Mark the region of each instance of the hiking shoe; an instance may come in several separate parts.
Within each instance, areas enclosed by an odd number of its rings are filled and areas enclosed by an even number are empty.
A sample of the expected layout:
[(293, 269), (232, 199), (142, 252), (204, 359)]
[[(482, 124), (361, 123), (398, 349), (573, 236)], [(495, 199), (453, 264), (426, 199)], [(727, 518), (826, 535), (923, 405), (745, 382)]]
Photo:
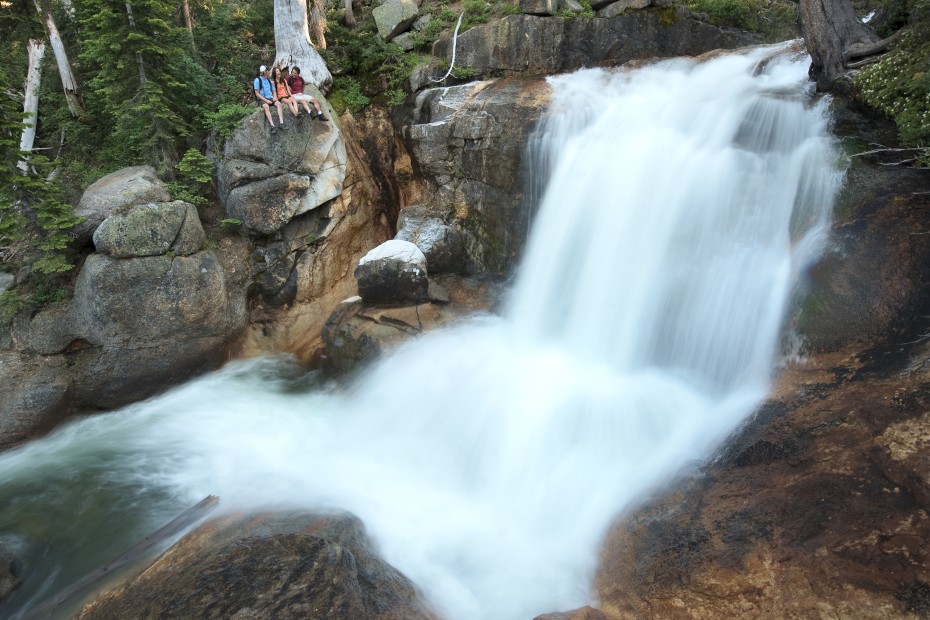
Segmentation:
[(317, 120), (326, 121), (328, 121), (328, 118), (322, 113), (318, 113), (316, 117)]
[(277, 127), (273, 126), (271, 126), (270, 130), (271, 134), (276, 134), (277, 132)]

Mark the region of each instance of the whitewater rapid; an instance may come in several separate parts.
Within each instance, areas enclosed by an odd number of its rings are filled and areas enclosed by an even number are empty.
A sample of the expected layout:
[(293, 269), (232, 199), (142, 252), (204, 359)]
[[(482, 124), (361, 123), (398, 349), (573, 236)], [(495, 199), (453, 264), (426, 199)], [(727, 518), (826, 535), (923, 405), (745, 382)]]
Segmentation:
[(13, 611), (42, 602), (67, 582), (111, 558), (207, 494), (220, 495), (224, 510), (279, 506), (348, 510), (361, 517), (383, 556), (418, 584), (444, 618), (507, 620), (578, 607), (594, 600), (591, 584), (599, 542), (611, 520), (644, 493), (701, 461), (761, 403), (767, 392), (795, 285), (825, 244), (832, 201), (842, 179), (825, 102), (814, 97), (807, 79), (807, 59), (775, 58), (757, 68), (773, 48), (760, 48), (700, 62), (676, 59), (633, 71), (588, 70), (551, 79), (552, 103), (532, 143), (546, 189), (506, 313), (435, 332), (403, 347), (343, 390), (319, 385), (284, 358), (241, 361), (149, 401), (70, 424), (43, 439), (0, 456), (0, 538), (25, 556), (26, 570), (49, 579), (25, 587)]

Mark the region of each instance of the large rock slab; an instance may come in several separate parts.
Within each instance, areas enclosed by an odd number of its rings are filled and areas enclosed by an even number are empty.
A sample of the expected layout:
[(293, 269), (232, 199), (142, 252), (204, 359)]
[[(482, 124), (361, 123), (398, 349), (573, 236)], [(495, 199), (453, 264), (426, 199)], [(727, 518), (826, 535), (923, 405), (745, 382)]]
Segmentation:
[(607, 4), (598, 10), (597, 15), (602, 18), (608, 18), (615, 17), (627, 11), (646, 8), (652, 4), (652, 0), (620, 0), (620, 1)]
[(503, 79), (475, 82), (458, 86), (428, 89), (417, 94), (403, 133), (414, 169), (420, 178), (427, 180), (436, 188), (420, 205), (436, 219), (461, 232), (466, 252), (466, 271), (470, 273), (488, 272), (505, 274), (515, 265), (524, 243), (531, 213), (532, 196), (528, 202), (527, 144), (539, 118), (545, 110), (552, 89), (544, 80)]
[(0, 450), (13, 446), (28, 437), (51, 430), (69, 413), (70, 405), (66, 399), (71, 382), (66, 361), (63, 357), (48, 357), (17, 351), (0, 351), (0, 375), (3, 387), (0, 391)]
[(904, 369), (918, 365), (912, 356), (920, 345), (912, 345), (909, 350), (895, 346), (896, 363), (876, 367), (884, 347), (819, 355), (798, 366), (785, 369), (770, 399), (701, 473), (657, 494), (618, 521), (606, 537), (596, 583), (603, 608), (612, 611), (611, 617), (676, 619), (695, 618), (922, 618), (930, 607), (930, 506), (925, 495), (926, 459), (920, 457), (930, 432), (930, 416), (922, 414), (930, 403), (927, 349), (920, 352), (923, 371), (903, 374)]
[(200, 250), (205, 240), (205, 234), (194, 206), (180, 200), (168, 203), (151, 203), (134, 207), (124, 215), (114, 215), (106, 219), (96, 230), (93, 237), (97, 251), (116, 258), (156, 256), (171, 252), (181, 255), (190, 255)]
[(105, 593), (77, 614), (81, 620), (124, 618), (187, 618), (304, 620), (311, 618), (338, 620), (436, 620), (436, 616), (427, 608), (410, 581), (376, 554), (360, 520), (351, 515), (318, 515), (294, 512), (228, 516), (207, 522), (177, 542), (140, 575), (115, 591)]
[(69, 232), (79, 245), (84, 245), (90, 240), (95, 230), (108, 216), (135, 205), (154, 202), (165, 202), (171, 199), (169, 193), (162, 182), (157, 177), (155, 170), (150, 166), (135, 166), (121, 169), (105, 176), (95, 182), (86, 189), (75, 211), (75, 215), (85, 218), (84, 222), (77, 225)]
[(484, 277), (465, 277), (450, 274), (438, 276), (430, 288), (430, 303), (403, 307), (367, 306), (358, 295), (340, 303), (332, 313), (323, 329), (324, 352), (323, 364), (327, 371), (339, 374), (353, 371), (387, 354), (409, 339), (436, 328), (482, 313), (486, 313), (497, 309), (505, 291), (501, 280)]
[[(576, 17), (571, 19), (554, 19), (529, 15), (513, 15), (471, 29), (459, 35), (456, 50), (456, 63), (475, 70), (478, 76), (500, 75), (541, 76), (567, 72), (584, 67), (617, 66), (632, 60), (697, 55), (716, 49), (730, 49), (759, 42), (757, 38), (747, 33), (717, 27), (702, 21), (686, 8), (667, 8), (642, 11), (631, 11), (609, 19)], [(452, 42), (450, 36), (434, 43), (433, 54), (447, 60), (451, 60)]]
[(116, 259), (98, 254), (91, 255), (85, 262), (76, 282), (73, 310), (83, 338), (93, 345), (126, 345), (139, 341), (140, 336), (149, 341), (168, 338), (177, 339), (194, 338), (221, 333), (226, 319), (226, 292), (223, 270), (212, 251), (203, 251), (188, 257), (159, 256), (129, 259)]
[(372, 11), (372, 15), (375, 20), (379, 35), (382, 39), (389, 40), (409, 29), (418, 16), (418, 10), (417, 3), (413, 0), (386, 0), (379, 6), (375, 7)]
[(368, 304), (382, 304), (415, 305), (428, 301), (428, 283), (426, 258), (421, 250), (413, 243), (399, 240), (392, 240), (383, 243), (369, 252), (359, 260), (355, 273), (361, 298)]
[(314, 92), (331, 121), (313, 121), (304, 113), (295, 119), (286, 111), (287, 129), (280, 129), (272, 135), (260, 109), (248, 117), (225, 144), (217, 166), (217, 189), (229, 217), (241, 221), (246, 232), (265, 235), (278, 231), (293, 218), (327, 203), (340, 195), (346, 179), (348, 155), (336, 114), (322, 96)]
[(558, 0), (520, 0), (520, 11), (525, 14), (550, 16), (556, 14), (559, 8), (559, 4)]
[(411, 205), (401, 210), (398, 220), (398, 230), (395, 239), (413, 243), (425, 254), (427, 270), (430, 274), (451, 273), (462, 273), (466, 266), (466, 259), (463, 235), (455, 228), (447, 224), (425, 207), (418, 205)]
[(227, 215), (238, 220), (247, 228), (265, 235), (279, 230), (295, 216), (303, 205), (311, 186), (311, 178), (287, 172), (286, 174), (265, 179), (234, 188), (227, 197), (226, 204)]

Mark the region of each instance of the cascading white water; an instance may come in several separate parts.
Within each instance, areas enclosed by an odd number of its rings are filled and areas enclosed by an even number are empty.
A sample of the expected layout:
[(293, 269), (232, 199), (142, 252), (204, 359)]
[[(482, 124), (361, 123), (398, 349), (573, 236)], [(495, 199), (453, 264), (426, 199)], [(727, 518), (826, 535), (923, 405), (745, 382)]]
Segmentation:
[(54, 578), (24, 588), (13, 611), (35, 604), (208, 493), (218, 494), (228, 509), (278, 505), (347, 509), (362, 518), (386, 559), (414, 580), (445, 618), (519, 619), (588, 603), (598, 543), (611, 519), (643, 493), (708, 455), (765, 397), (792, 285), (822, 245), (832, 200), (840, 181), (823, 103), (810, 100), (805, 63), (774, 59), (756, 76), (754, 68), (771, 47), (699, 63), (677, 59), (633, 72), (585, 71), (555, 79), (551, 111), (537, 141), (549, 150), (541, 159), (551, 177), (507, 313), (429, 335), (405, 347), (361, 378), (348, 393), (298, 389), (285, 376), (286, 360), (240, 362), (148, 402), (81, 421), (0, 458), (0, 537), (19, 546), (33, 573)]

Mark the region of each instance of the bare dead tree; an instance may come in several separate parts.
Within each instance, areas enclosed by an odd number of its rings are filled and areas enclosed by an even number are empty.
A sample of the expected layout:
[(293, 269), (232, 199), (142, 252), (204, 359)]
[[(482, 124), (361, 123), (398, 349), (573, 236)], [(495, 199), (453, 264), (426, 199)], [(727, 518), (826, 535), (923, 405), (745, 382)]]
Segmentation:
[(274, 0), (274, 20), (276, 55), (274, 64), (281, 66), (300, 66), (303, 78), (325, 92), (332, 83), (332, 76), (323, 59), (310, 43), (307, 0)]
[(80, 97), (77, 82), (72, 71), (65, 47), (51, 12), (44, 10), (39, 0), (34, 0), (35, 9), (42, 20), (47, 37), (52, 46), (67, 103), (72, 116), (78, 116), (83, 113), (84, 107)]
[[(28, 56), (28, 70), (25, 84), (23, 128), (20, 143), (20, 150), (26, 152), (32, 152), (36, 134), (39, 90), (41, 82), (42, 62), (46, 49), (46, 44), (43, 40), (30, 39), (27, 46)], [(27, 168), (26, 160), (19, 160), (18, 167), (25, 172)]]

